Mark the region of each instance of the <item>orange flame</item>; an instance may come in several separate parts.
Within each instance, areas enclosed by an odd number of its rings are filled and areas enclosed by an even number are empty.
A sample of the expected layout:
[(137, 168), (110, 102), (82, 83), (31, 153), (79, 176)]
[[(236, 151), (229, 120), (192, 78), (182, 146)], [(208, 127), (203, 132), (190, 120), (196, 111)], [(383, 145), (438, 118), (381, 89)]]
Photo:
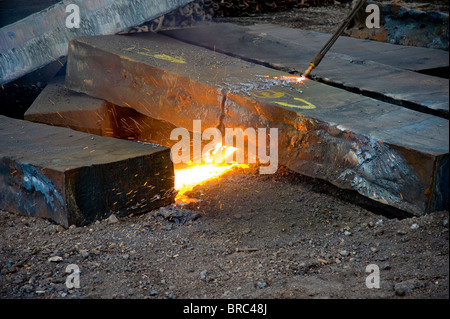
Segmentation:
[(236, 167), (246, 168), (250, 167), (246, 164), (239, 164), (234, 162), (230, 163), (225, 163), (225, 159), (236, 152), (237, 148), (224, 146), (219, 142), (212, 150), (203, 154), (203, 163), (197, 163), (189, 162), (185, 168), (175, 170), (175, 188), (178, 192), (175, 199), (176, 204), (196, 202), (196, 200), (188, 197), (185, 193), (190, 191), (196, 187), (219, 177), (228, 171)]
[(266, 80), (269, 80), (273, 83), (277, 85), (284, 84), (296, 83), (301, 84), (305, 81), (310, 80), (303, 75), (299, 76), (273, 76), (272, 78), (268, 75), (267, 75), (265, 76)]
[(281, 76), (281, 80), (285, 81), (289, 83), (298, 83), (302, 84), (303, 82), (304, 81), (309, 79), (302, 75), (300, 76)]

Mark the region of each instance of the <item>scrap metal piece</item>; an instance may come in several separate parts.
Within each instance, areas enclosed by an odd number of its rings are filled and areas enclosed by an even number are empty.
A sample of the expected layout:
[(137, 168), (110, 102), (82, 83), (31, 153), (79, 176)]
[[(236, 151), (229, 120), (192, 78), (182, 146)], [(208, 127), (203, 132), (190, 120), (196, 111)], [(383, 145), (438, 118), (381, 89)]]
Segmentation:
[[(133, 0), (64, 0), (48, 8), (0, 29), (0, 85), (10, 82), (42, 67), (67, 55), (69, 40), (73, 37), (78, 36), (115, 34), (128, 28), (156, 18), (192, 1), (193, 0), (169, 0), (161, 1), (151, 0), (147, 1)], [(75, 4), (79, 9), (79, 28), (65, 22), (74, 11), (70, 10)]]
[(174, 171), (169, 148), (158, 145), (145, 145), (140, 143), (92, 135), (58, 127), (14, 119), (0, 116), (0, 209), (26, 215), (47, 218), (66, 227), (72, 225), (82, 226), (107, 217), (114, 212), (120, 216), (145, 212), (172, 203), (174, 199)]

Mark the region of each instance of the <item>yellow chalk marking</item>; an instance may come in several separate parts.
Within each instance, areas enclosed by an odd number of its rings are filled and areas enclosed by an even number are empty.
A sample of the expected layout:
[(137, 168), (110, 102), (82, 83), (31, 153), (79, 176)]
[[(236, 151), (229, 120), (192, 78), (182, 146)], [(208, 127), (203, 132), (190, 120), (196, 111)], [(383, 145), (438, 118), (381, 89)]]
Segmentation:
[(131, 51), (135, 49), (136, 47), (136, 45), (134, 45), (128, 48), (124, 48), (124, 50), (129, 51)]
[(153, 57), (160, 59), (165, 60), (170, 62), (179, 63), (185, 64), (187, 62), (181, 57), (174, 57), (164, 54), (154, 54)]
[[(283, 97), (286, 95), (285, 93), (272, 90), (258, 90), (251, 92), (251, 95), (258, 98), (274, 99), (278, 99)], [(303, 99), (294, 97), (291, 96), (293, 100), (298, 101), (303, 103), (303, 105), (294, 104), (290, 103), (275, 101), (276, 104), (288, 107), (306, 109), (315, 109), (316, 107), (315, 105)]]
[(268, 98), (272, 99), (284, 97), (285, 93), (271, 90), (258, 90), (256, 91), (251, 92), (252, 95), (258, 98)]
[(187, 62), (181, 57), (176, 57), (170, 56), (166, 54), (157, 54), (151, 53), (151, 50), (146, 48), (137, 48), (137, 50), (135, 45), (132, 46), (123, 50), (128, 51), (134, 51), (138, 54), (146, 56), (153, 57), (158, 59), (165, 60), (170, 62), (177, 63), (185, 64)]
[(316, 106), (309, 102), (305, 100), (298, 98), (294, 98), (294, 100), (304, 103), (304, 105), (300, 105), (287, 103), (283, 102), (275, 102), (275, 103), (283, 106), (296, 108), (307, 109), (315, 109), (316, 107)]

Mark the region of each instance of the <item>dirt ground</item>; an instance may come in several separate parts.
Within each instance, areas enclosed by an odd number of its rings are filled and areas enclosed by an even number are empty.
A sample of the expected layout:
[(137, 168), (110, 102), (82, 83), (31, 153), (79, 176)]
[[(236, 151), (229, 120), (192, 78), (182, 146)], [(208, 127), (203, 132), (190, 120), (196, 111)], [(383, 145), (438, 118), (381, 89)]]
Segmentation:
[(299, 28), (305, 30), (310, 30), (327, 33), (334, 33), (339, 26), (349, 13), (349, 9), (342, 5), (330, 5), (328, 6), (317, 6), (300, 8), (296, 8), (292, 10), (280, 12), (275, 12), (263, 14), (237, 17), (224, 17), (216, 19), (217, 21), (222, 22), (238, 23), (244, 25), (268, 23), (281, 25), (293, 28)]
[[(199, 200), (194, 204), (167, 207), (141, 215), (99, 221), (89, 226), (64, 228), (46, 220), (0, 211), (0, 299), (53, 299), (88, 298), (159, 299), (282, 298), (331, 298), (336, 299), (387, 298), (449, 299), (449, 211), (435, 212), (422, 217), (400, 216), (353, 193), (339, 189), (323, 181), (311, 179), (280, 167), (275, 175), (260, 175), (256, 168), (229, 172), (219, 180), (197, 187), (190, 196)], [(331, 6), (298, 9), (302, 16), (284, 13), (242, 18), (255, 23), (280, 21), (282, 15), (288, 25), (332, 33), (348, 11)], [(68, 288), (66, 284), (69, 274), (65, 272), (69, 265), (76, 265), (80, 270), (80, 288)], [(375, 273), (365, 269), (370, 264), (379, 270), (379, 288), (369, 288)]]
[[(381, 208), (371, 207), (359, 196), (336, 188), (325, 182), (305, 177), (281, 167), (275, 175), (260, 175), (256, 168), (230, 172), (218, 180), (197, 187), (190, 196), (199, 199), (197, 203), (186, 206), (167, 207), (141, 215), (99, 221), (89, 226), (64, 228), (43, 219), (22, 216), (0, 211), (0, 298), (209, 298), (245, 298), (251, 299), (270, 298), (449, 298), (448, 211), (436, 212), (421, 217), (393, 218)], [(72, 264), (77, 265), (81, 271), (79, 288), (68, 289), (66, 267)], [(371, 263), (379, 268), (380, 287), (371, 289), (366, 286), (366, 279), (371, 273), (365, 269)]]
[[(216, 20), (223, 22), (230, 22), (242, 24), (255, 24), (266, 23), (277, 24), (292, 28), (299, 28), (305, 30), (309, 30), (326, 33), (334, 33), (342, 22), (350, 12), (349, 6), (351, 1), (340, 1), (336, 5), (314, 6), (307, 6), (300, 8), (295, 8), (288, 11), (265, 13), (267, 14), (253, 14), (237, 17), (223, 17)], [(449, 5), (447, 1), (440, 0), (426, 1), (412, 1), (414, 0), (398, 1), (393, 0), (389, 1), (376, 1), (376, 3), (385, 4), (390, 4), (395, 2), (398, 4), (411, 9), (418, 9), (424, 11), (439, 11), (448, 13), (449, 9)]]

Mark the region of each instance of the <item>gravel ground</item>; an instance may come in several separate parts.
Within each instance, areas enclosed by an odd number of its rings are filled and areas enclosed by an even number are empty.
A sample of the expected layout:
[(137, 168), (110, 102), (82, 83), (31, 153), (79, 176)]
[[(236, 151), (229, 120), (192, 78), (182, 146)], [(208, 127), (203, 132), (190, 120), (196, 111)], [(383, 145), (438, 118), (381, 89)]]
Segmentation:
[(244, 25), (268, 23), (281, 25), (292, 28), (299, 28), (305, 30), (310, 30), (327, 33), (334, 33), (345, 18), (346, 18), (350, 10), (344, 5), (332, 5), (330, 6), (318, 6), (298, 8), (288, 11), (277, 12), (271, 13), (238, 17), (224, 17), (215, 19), (219, 22), (227, 22), (236, 23)]
[[(369, 202), (352, 193), (338, 189), (327, 183), (302, 176), (282, 167), (276, 174), (268, 176), (260, 175), (256, 169), (230, 171), (219, 180), (198, 187), (189, 195), (200, 200), (188, 206), (170, 206), (141, 215), (99, 221), (89, 226), (64, 228), (42, 219), (0, 211), (0, 298), (151, 298), (254, 298), (448, 298), (449, 279), (448, 238), (448, 211), (435, 212), (421, 217), (394, 218), (382, 207), (371, 206)], [(68, 288), (66, 282), (71, 272), (66, 273), (66, 268), (73, 263), (80, 269), (80, 288)], [(365, 280), (373, 273), (365, 271), (371, 263), (379, 268), (380, 288), (368, 288)]]

